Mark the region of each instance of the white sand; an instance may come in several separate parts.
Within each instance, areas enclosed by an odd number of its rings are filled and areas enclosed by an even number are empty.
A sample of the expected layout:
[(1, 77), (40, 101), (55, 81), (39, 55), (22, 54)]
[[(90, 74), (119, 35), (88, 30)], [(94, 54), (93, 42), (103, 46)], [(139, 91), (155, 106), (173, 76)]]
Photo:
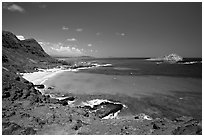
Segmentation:
[(69, 69), (65, 70), (58, 68), (55, 68), (51, 69), (40, 69), (41, 71), (30, 73), (21, 73), (22, 75), (22, 77), (36, 85), (38, 84), (42, 84), (47, 80), (49, 79), (47, 78), (50, 78), (56, 75), (57, 74), (67, 71), (78, 71), (75, 69), (71, 69), (73, 70)]
[(83, 69), (87, 69), (97, 67), (104, 67), (113, 65), (111, 64), (102, 64), (104, 65), (97, 64), (91, 64), (95, 66), (90, 67), (83, 67), (75, 69), (64, 69), (63, 67), (59, 68), (45, 69), (37, 69), (39, 70), (38, 72), (26, 73), (21, 73), (21, 74), (23, 77), (24, 78), (29, 81), (36, 85), (38, 84), (42, 84), (46, 82), (45, 81), (54, 76), (57, 74), (64, 72), (76, 72)]

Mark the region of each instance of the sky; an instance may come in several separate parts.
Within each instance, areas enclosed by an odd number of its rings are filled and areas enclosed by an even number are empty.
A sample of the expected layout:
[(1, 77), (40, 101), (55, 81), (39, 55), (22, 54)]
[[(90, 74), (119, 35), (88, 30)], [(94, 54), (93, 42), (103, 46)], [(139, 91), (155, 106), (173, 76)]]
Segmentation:
[(183, 57), (202, 57), (202, 3), (200, 2), (189, 3), (183, 2), (170, 3), (168, 2), (162, 3), (154, 2), (156, 3), (122, 2), (98, 2), (92, 3), (88, 2), (84, 3), (80, 2), (75, 3), (71, 2), (48, 2), (42, 3), (38, 2), (16, 3), (10, 3), (2, 2), (2, 29), (8, 31), (13, 32), (21, 40), (31, 38), (35, 38), (38, 42), (49, 55), (65, 57), (74, 56), (114, 57), (157, 57), (167, 55), (171, 53), (175, 53)]

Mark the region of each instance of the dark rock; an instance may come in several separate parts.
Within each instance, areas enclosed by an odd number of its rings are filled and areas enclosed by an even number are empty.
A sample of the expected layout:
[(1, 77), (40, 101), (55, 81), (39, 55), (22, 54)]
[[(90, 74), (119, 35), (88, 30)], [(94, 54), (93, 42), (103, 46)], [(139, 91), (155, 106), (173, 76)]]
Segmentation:
[(21, 99), (19, 98), (23, 96), (23, 90), (14, 90), (16, 91), (9, 92), (11, 93), (11, 97), (10, 97), (12, 101), (19, 99)]
[(9, 98), (10, 97), (10, 93), (8, 92), (3, 92), (2, 97), (3, 98)]
[(24, 83), (28, 83), (26, 84), (31, 83), (29, 81), (25, 80)]
[(23, 134), (28, 135), (32, 135), (36, 134), (36, 131), (31, 127), (29, 127), (25, 129), (23, 133)]
[(8, 62), (9, 61), (7, 56), (6, 55), (2, 55), (2, 63)]
[(42, 101), (49, 103), (50, 96), (48, 95), (42, 95)]
[(23, 92), (23, 96), (22, 97), (23, 99), (28, 97), (29, 96), (31, 91), (26, 89), (24, 89)]
[(115, 104), (107, 102), (103, 102), (105, 103), (101, 103), (100, 105), (96, 106), (96, 113), (95, 114), (100, 118), (102, 118), (109, 115), (109, 114), (113, 114), (122, 109), (124, 107), (120, 104)]
[(83, 126), (83, 122), (81, 120), (77, 120), (76, 124), (71, 128), (74, 130), (79, 130), (79, 128)]
[(200, 126), (194, 125), (186, 125), (188, 126), (183, 126), (179, 127), (173, 131), (171, 132), (175, 135), (201, 135), (202, 133), (202, 128)]
[(16, 114), (16, 112), (12, 110), (8, 110), (5, 114), (6, 117), (10, 117)]
[(139, 119), (140, 118), (138, 114), (137, 116), (133, 117), (136, 119)]
[(16, 124), (17, 123), (12, 123), (8, 122), (9, 123), (4, 123), (3, 125), (3, 129), (2, 134), (5, 135), (12, 135), (15, 131), (23, 129), (21, 128), (22, 127)]
[(12, 88), (11, 85), (7, 85), (7, 86), (2, 85), (3, 87), (3, 91), (7, 91), (11, 89)]
[(153, 129), (160, 129), (159, 125), (155, 123), (153, 125)]
[(71, 96), (72, 97), (68, 97), (64, 99), (58, 101), (58, 103), (63, 105), (64, 106), (68, 105), (68, 101), (74, 101), (75, 99), (75, 98)]
[(20, 81), (20, 77), (16, 77), (15, 80)]
[(24, 117), (30, 117), (30, 114), (24, 113), (20, 116), (23, 118)]
[(54, 89), (54, 87), (48, 87), (49, 91), (50, 90)]
[(45, 86), (41, 84), (42, 85), (34, 85), (34, 87), (36, 87), (40, 89), (44, 89), (45, 87)]
[(63, 105), (64, 106), (68, 105), (68, 104), (67, 100), (59, 100), (59, 102), (58, 103)]
[(30, 101), (31, 101), (31, 104), (40, 103), (42, 102), (42, 96), (37, 94), (38, 95), (34, 94), (29, 94), (31, 95), (26, 98)]

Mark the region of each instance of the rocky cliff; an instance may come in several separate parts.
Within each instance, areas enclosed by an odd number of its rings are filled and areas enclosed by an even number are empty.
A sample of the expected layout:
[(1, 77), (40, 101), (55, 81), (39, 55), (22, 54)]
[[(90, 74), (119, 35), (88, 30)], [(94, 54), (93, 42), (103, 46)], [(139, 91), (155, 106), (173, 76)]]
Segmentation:
[(2, 36), (2, 59), (3, 67), (14, 72), (21, 72), (34, 71), (36, 67), (46, 67), (50, 65), (55, 65), (58, 63), (59, 63), (56, 59), (52, 58), (47, 54), (46, 54), (42, 48), (35, 39), (30, 39), (21, 41), (13, 34), (12, 33), (7, 31), (3, 31)]

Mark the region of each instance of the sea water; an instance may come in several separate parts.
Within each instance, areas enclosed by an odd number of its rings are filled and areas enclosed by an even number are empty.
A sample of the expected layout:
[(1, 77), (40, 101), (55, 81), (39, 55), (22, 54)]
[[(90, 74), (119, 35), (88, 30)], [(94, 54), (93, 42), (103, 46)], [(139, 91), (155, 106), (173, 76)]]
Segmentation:
[(96, 73), (100, 74), (119, 75), (153, 75), (181, 77), (183, 77), (202, 78), (202, 59), (200, 58), (184, 58), (184, 60), (180, 62), (172, 64), (171, 63), (154, 61), (149, 61), (145, 58), (96, 58), (92, 59), (82, 59), (79, 61), (95, 62), (99, 64), (112, 64), (112, 66), (106, 67), (101, 67), (92, 69), (88, 69), (81, 71), (83, 72)]
[[(58, 92), (80, 94), (123, 94), (131, 96), (145, 95), (149, 94), (160, 93), (166, 93), (170, 91), (200, 92), (202, 92), (202, 66), (201, 59), (185, 59), (185, 61), (174, 64), (166, 63), (166, 62), (158, 64), (158, 62), (149, 61), (144, 58), (107, 58), (105, 59), (93, 58), (91, 59), (83, 59), (75, 60), (75, 62), (90, 62), (103, 65), (100, 67), (96, 67), (85, 69), (81, 69), (76, 72), (64, 72), (57, 75), (46, 81), (45, 85), (46, 84), (49, 86), (54, 87), (54, 92)], [(188, 62), (197, 62), (190, 64), (185, 64)], [(105, 64), (112, 64), (106, 66)], [(67, 60), (70, 61), (70, 59)]]

